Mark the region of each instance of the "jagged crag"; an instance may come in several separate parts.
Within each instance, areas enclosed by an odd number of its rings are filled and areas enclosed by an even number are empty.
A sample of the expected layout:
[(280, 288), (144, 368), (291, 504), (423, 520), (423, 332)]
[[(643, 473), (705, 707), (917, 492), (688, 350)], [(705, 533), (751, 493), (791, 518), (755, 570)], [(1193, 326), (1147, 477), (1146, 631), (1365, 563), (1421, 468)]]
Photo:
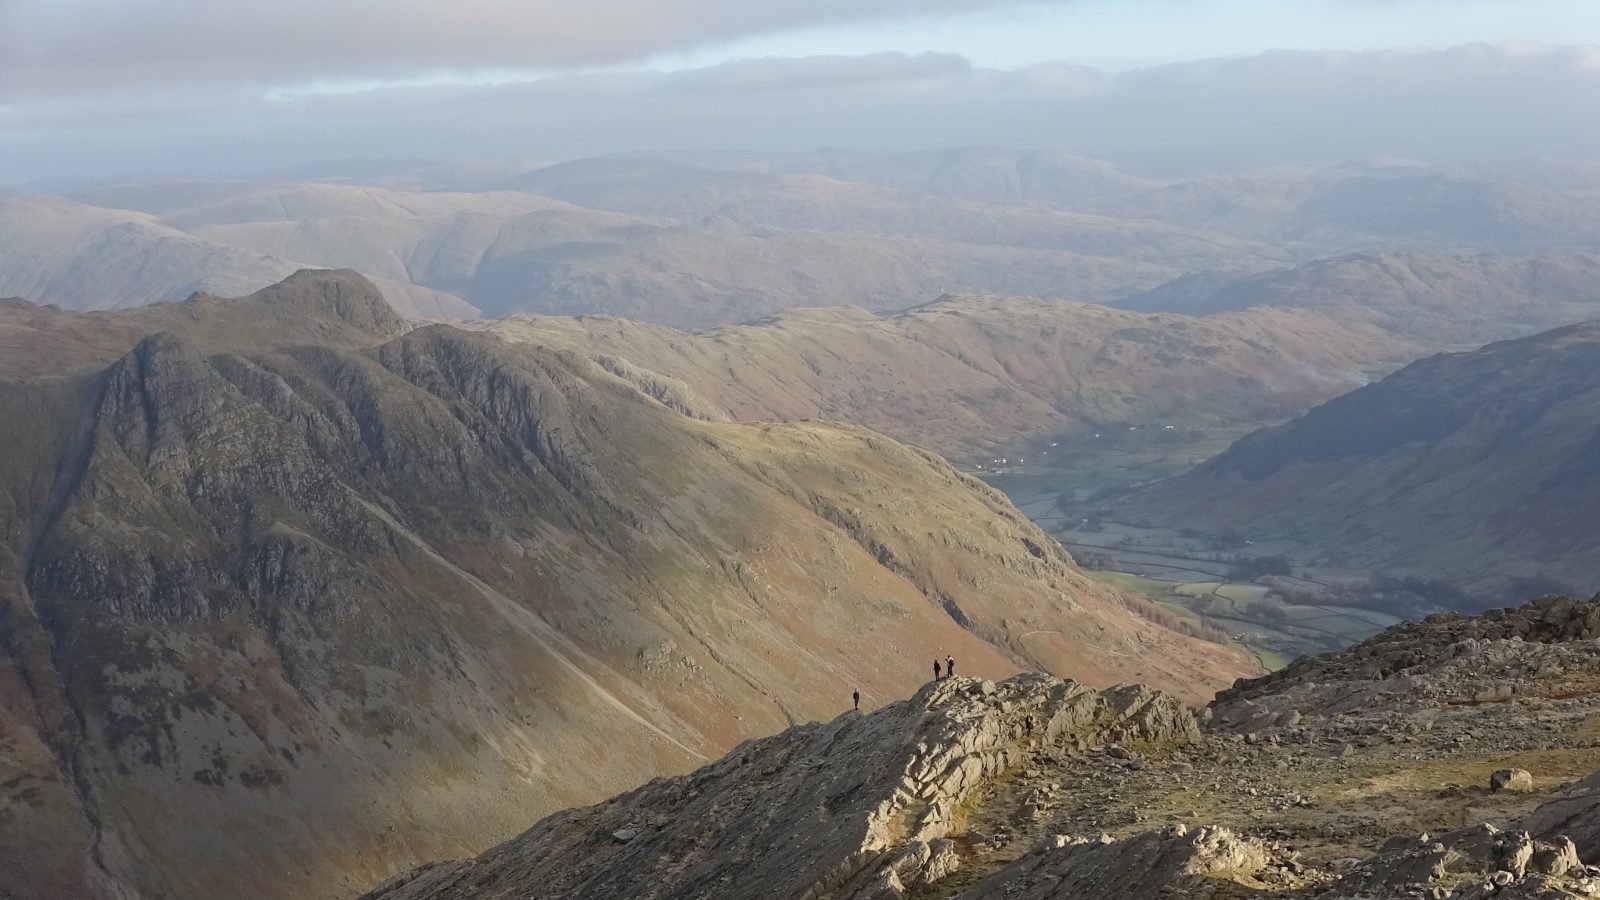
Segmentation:
[(1301, 661), (1270, 677), (1242, 680), (1198, 714), (1167, 696), (1140, 686), (1098, 691), (1038, 674), (998, 682), (962, 677), (927, 685), (910, 698), (867, 715), (851, 713), (749, 743), (692, 775), (662, 779), (601, 805), (559, 813), (476, 859), (429, 865), (380, 885), (367, 900), (452, 900), (456, 898), (726, 898), (1040, 900), (1142, 900), (1162, 897), (1280, 900), (1377, 900), (1391, 898), (1549, 900), (1600, 895), (1600, 771), (1600, 720), (1600, 602), (1554, 597), (1476, 617), (1446, 613), (1397, 627), (1353, 648)]
[(849, 425), (729, 423), (684, 384), (640, 368), (438, 326), (412, 327), (353, 272), (307, 272), (241, 301), (204, 297), (122, 313), (76, 314), (9, 301), (0, 311), (0, 851), (0, 895), (30, 897), (348, 897), (425, 860), (469, 855), (517, 833), (530, 819), (698, 767), (745, 740), (836, 713), (859, 688), (869, 708), (915, 691), (935, 655), (953, 654), (966, 672), (997, 679), (1035, 667), (1098, 685), (1142, 679), (1197, 701), (1252, 668), (1239, 653), (1161, 629), (1088, 580), (1059, 548), (1002, 497), (933, 456)]

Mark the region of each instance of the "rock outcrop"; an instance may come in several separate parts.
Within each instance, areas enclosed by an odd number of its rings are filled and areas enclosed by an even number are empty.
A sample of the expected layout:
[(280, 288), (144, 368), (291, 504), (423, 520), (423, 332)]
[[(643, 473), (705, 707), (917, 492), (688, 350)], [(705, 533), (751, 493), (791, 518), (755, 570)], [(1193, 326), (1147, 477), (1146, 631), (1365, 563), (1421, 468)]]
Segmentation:
[[(1398, 627), (1357, 648), (1298, 663), (1279, 676), (1239, 684), (1194, 722), (1170, 701), (1136, 687), (1097, 692), (1031, 675), (994, 685), (965, 678), (942, 682), (864, 719), (849, 715), (750, 744), (690, 777), (658, 782), (602, 805), (558, 814), (482, 857), (422, 869), (382, 886), (368, 900), (453, 900), (457, 898), (772, 897), (836, 900), (903, 898), (934, 900), (1554, 900), (1600, 896), (1600, 773), (1561, 790), (1574, 771), (1590, 772), (1600, 751), (1600, 691), (1581, 691), (1599, 654), (1588, 629), (1599, 603), (1547, 597), (1526, 606), (1475, 617), (1448, 615)], [(1515, 689), (1474, 699), (1509, 678)]]
[(1588, 601), (1550, 595), (1520, 607), (1493, 610), (1477, 617), (1451, 611), (1397, 625), (1354, 647), (1298, 660), (1281, 671), (1242, 681), (1219, 693), (1213, 705), (1214, 721), (1246, 731), (1287, 724), (1292, 716), (1349, 714), (1363, 710), (1442, 709), (1454, 706), (1501, 703), (1516, 698), (1532, 699), (1574, 693), (1600, 678), (1600, 655), (1593, 651), (1593, 642), (1600, 637), (1600, 598)]
[(1566, 837), (1572, 839), (1582, 860), (1589, 864), (1600, 864), (1600, 770), (1569, 787), (1537, 808), (1522, 824), (1530, 833), (1543, 838)]
[(962, 857), (948, 837), (963, 830), (968, 809), (987, 788), (1045, 749), (1074, 753), (1107, 743), (1154, 748), (1181, 746), (1199, 738), (1192, 714), (1173, 699), (1137, 686), (1101, 691), (1035, 674), (997, 683), (962, 677), (932, 683), (911, 698), (864, 717), (852, 713), (744, 745), (722, 760), (689, 776), (658, 781), (600, 806), (559, 814), (475, 860), (420, 870), (376, 889), (370, 900), (423, 900), (448, 897), (693, 898), (803, 898), (807, 900), (882, 900), (932, 885), (959, 867)]
[[(1390, 840), (1381, 852), (1362, 863), (1317, 895), (1331, 900), (1379, 897), (1431, 896), (1461, 900), (1482, 897), (1526, 897), (1551, 898), (1580, 896), (1560, 889), (1574, 870), (1581, 870), (1576, 850), (1570, 840), (1536, 841), (1526, 833), (1505, 833), (1485, 823), (1432, 838), (1428, 835)], [(1439, 886), (1443, 883), (1457, 885), (1455, 891)]]

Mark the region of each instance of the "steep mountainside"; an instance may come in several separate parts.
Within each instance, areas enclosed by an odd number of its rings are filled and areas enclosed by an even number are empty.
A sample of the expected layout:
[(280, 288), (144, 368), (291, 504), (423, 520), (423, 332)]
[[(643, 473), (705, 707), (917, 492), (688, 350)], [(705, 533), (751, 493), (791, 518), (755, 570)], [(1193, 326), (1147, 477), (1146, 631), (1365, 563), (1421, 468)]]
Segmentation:
[(1340, 563), (1468, 581), (1493, 581), (1518, 575), (1549, 574), (1576, 586), (1600, 583), (1600, 554), (1592, 540), (1600, 481), (1600, 324), (1588, 323), (1416, 363), (1381, 381), (1332, 401), (1283, 426), (1253, 434), (1198, 469), (1118, 502), (1118, 512), (1165, 523), (1297, 537)]
[(1426, 257), (1411, 255), (1357, 255), (1318, 261), (1297, 268), (1247, 275), (1201, 273), (1187, 276), (1149, 292), (1118, 302), (1118, 307), (1147, 312), (1173, 312), (1202, 315), (1261, 306), (1316, 309), (1337, 317), (1366, 321), (1393, 336), (1441, 347), (1449, 343), (1474, 344), (1530, 334), (1600, 315), (1600, 256), (1590, 254), (1530, 259), (1504, 256)]
[(660, 780), (600, 805), (558, 813), (478, 858), (430, 865), (381, 884), (368, 900), (722, 898), (1041, 900), (1489, 900), (1571, 900), (1600, 892), (1600, 772), (1597, 763), (1600, 603), (1553, 597), (1473, 619), (1450, 613), (1393, 629), (1355, 648), (1312, 659), (1225, 692), (1197, 718), (1170, 699), (1137, 685), (1101, 692), (1032, 674), (997, 683), (968, 678), (949, 679), (867, 716), (849, 713), (745, 745), (692, 775)]
[(1034, 666), (1096, 684), (1141, 679), (1196, 700), (1252, 667), (1240, 654), (1156, 627), (1083, 576), (1059, 548), (1001, 497), (932, 456), (863, 430), (833, 425), (746, 426), (724, 422), (691, 395), (666, 392), (644, 372), (438, 326), (408, 331), (372, 287), (349, 273), (308, 273), (244, 302), (205, 300), (100, 319), (16, 306), (40, 334), (113, 322), (131, 347), (105, 367), (0, 381), (0, 421), (8, 422), (0, 464), (0, 893), (18, 896), (313, 897), (349, 895), (423, 859), (477, 852), (542, 813), (625, 790), (654, 774), (684, 771), (751, 737), (838, 711), (858, 688), (871, 708), (925, 682), (927, 659), (950, 652), (964, 671), (992, 677)]
[(1276, 419), (1359, 385), (1370, 370), (1387, 368), (1414, 356), (1416, 349), (1367, 326), (1341, 324), (1315, 312), (1261, 310), (1203, 318), (1136, 314), (1083, 304), (999, 297), (949, 297), (899, 314), (878, 316), (857, 308), (801, 310), (753, 324), (689, 333), (619, 319), (519, 317), (472, 324), (510, 339), (614, 358), (675, 378), (742, 421), (833, 419), (858, 423), (955, 457), (984, 456), (1071, 429), (1162, 422), (1202, 425), (1252, 423)]

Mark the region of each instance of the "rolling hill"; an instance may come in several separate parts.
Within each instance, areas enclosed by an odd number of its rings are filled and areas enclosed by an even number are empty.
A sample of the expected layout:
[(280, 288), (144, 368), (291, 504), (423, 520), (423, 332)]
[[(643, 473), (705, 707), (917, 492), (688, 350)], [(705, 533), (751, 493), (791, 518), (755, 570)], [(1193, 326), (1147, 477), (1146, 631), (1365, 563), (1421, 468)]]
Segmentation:
[[(122, 209), (108, 209), (57, 197), (0, 195), (0, 296), (23, 296), (35, 302), (82, 310), (111, 309), (181, 299), (198, 292), (226, 295), (249, 293), (285, 278), (306, 265), (259, 250), (210, 241), (164, 224), (154, 215)], [(407, 281), (377, 278), (387, 300), (405, 314), (420, 317), (457, 317), (475, 315), (475, 309), (456, 297)]]
[(1201, 227), (1239, 239), (1266, 243), (1305, 259), (1352, 253), (1409, 252), (1436, 255), (1489, 253), (1539, 255), (1600, 251), (1600, 215), (1594, 202), (1600, 183), (1580, 164), (1562, 166), (1540, 161), (1505, 161), (1497, 165), (1443, 168), (1413, 163), (1382, 165), (1349, 164), (1313, 170), (1272, 171), (1187, 180), (1090, 201), (1081, 210), (1121, 218), (1147, 218), (1180, 227)]
[(1371, 370), (1393, 367), (1414, 356), (1414, 348), (1361, 323), (1340, 323), (1314, 311), (1261, 309), (1202, 318), (1140, 314), (1062, 301), (972, 296), (947, 298), (893, 315), (846, 308), (791, 311), (764, 321), (691, 333), (610, 317), (565, 318), (518, 316), (468, 325), (525, 343), (563, 348), (604, 360), (613, 358), (673, 379), (743, 421), (830, 419), (858, 423), (958, 459), (986, 457), (1067, 431), (1163, 422), (1200, 426), (1237, 425), (1280, 419), (1361, 384)]
[[(824, 302), (844, 302), (880, 310), (903, 308), (950, 291), (973, 290), (1103, 300), (1159, 285), (1191, 268), (1272, 266), (1287, 259), (1264, 247), (1182, 228), (998, 204), (974, 204), (809, 175), (752, 175), (647, 161), (593, 160), (544, 168), (480, 192), (418, 192), (340, 183), (305, 183), (125, 181), (80, 188), (71, 201), (119, 220), (133, 219), (203, 247), (227, 247), (244, 259), (294, 260), (298, 264), (356, 269), (378, 280), (392, 297), (400, 285), (414, 285), (419, 294), (454, 297), (421, 311), (430, 317), (467, 315), (463, 301), (488, 313), (614, 314), (694, 328), (736, 322)], [(66, 247), (37, 269), (60, 284), (48, 298), (72, 303), (74, 280), (102, 263)], [(155, 295), (120, 293), (115, 285), (85, 283), (107, 306), (179, 297), (166, 287)], [(240, 290), (265, 286), (253, 269), (240, 272)], [(22, 283), (7, 292), (39, 297)]]
[[(1245, 276), (1350, 253), (1411, 253), (1415, 269), (1453, 264), (1423, 259), (1465, 253), (1543, 257), (1600, 252), (1593, 174), (1581, 164), (1534, 161), (1447, 168), (1397, 160), (1158, 182), (1106, 163), (1057, 154), (987, 147), (909, 153), (834, 148), (799, 154), (672, 154), (573, 160), (494, 179), (504, 165), (449, 165), (410, 160), (336, 163), (249, 182), (124, 179), (62, 187), (66, 198), (14, 197), (0, 202), (1, 293), (93, 309), (181, 298), (196, 289), (229, 295), (255, 290), (305, 265), (355, 269), (374, 279), (407, 315), (435, 319), (487, 314), (618, 315), (691, 329), (738, 323), (796, 308), (843, 305), (895, 312), (944, 294), (1000, 294), (1142, 304), (1175, 303)], [(96, 273), (133, 272), (121, 282)]]
[(1197, 273), (1118, 303), (1118, 307), (1147, 312), (1176, 312), (1199, 316), (1258, 307), (1313, 309), (1341, 318), (1364, 320), (1392, 336), (1442, 349), (1528, 335), (1600, 315), (1600, 254), (1526, 258), (1509, 256), (1431, 257), (1403, 254), (1361, 254), (1316, 261), (1303, 266), (1255, 274)]
[(1196, 700), (1254, 667), (1236, 651), (1174, 633), (1134, 614), (1132, 601), (1087, 579), (1056, 545), (997, 494), (931, 455), (850, 425), (735, 425), (687, 395), (664, 398), (646, 373), (441, 325), (416, 328), (394, 314), (371, 284), (350, 272), (304, 273), (254, 296), (81, 316), (7, 301), (0, 321), (25, 321), (24, 345), (96, 335), (101, 342), (69, 360), (38, 350), (34, 372), (13, 360), (0, 384), (0, 421), (28, 423), (6, 431), (0, 459), (0, 851), (0, 893), (29, 896), (344, 897), (426, 859), (474, 853), (511, 835), (532, 817), (696, 767), (746, 739), (843, 709), (853, 688), (875, 707), (924, 683), (926, 659), (952, 652), (965, 672), (995, 677), (1033, 666), (1095, 684), (1140, 679)]

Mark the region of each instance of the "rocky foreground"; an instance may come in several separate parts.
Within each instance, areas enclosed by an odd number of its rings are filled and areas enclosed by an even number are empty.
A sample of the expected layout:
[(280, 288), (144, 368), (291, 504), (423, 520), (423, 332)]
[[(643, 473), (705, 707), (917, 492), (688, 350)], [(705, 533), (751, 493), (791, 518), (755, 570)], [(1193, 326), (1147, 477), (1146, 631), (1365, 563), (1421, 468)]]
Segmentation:
[(1278, 900), (1385, 898), (1556, 898), (1600, 896), (1600, 772), (1600, 719), (1600, 601), (1553, 598), (1475, 618), (1447, 613), (1390, 630), (1355, 648), (1299, 662), (1282, 673), (1238, 684), (1197, 716), (1175, 699), (1140, 686), (1099, 690), (1037, 674), (998, 682), (949, 678), (870, 715), (852, 713), (746, 744), (692, 775), (656, 781), (606, 803), (560, 813), (476, 859), (432, 865), (392, 879), (367, 896), (372, 900), (443, 900), (447, 898), (803, 898), (807, 900), (956, 897), (965, 900), (1135, 900), (1164, 897)]

